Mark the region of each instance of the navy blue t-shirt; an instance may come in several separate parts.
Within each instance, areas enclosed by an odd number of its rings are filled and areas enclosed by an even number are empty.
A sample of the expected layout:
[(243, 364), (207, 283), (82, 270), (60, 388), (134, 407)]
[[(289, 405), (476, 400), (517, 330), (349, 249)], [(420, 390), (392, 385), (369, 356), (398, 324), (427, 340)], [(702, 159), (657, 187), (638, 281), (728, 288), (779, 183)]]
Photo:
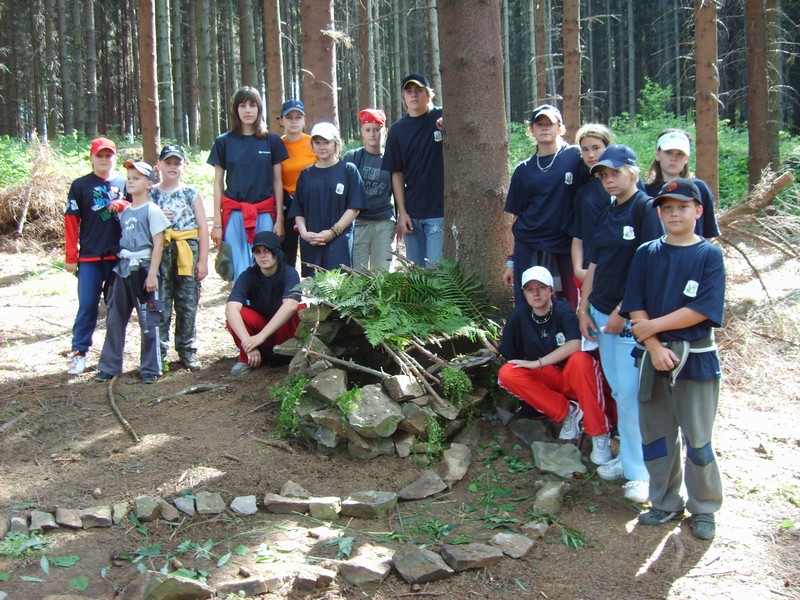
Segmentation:
[(392, 199), (392, 186), (390, 173), (382, 168), (382, 154), (371, 154), (364, 147), (349, 151), (344, 156), (342, 160), (354, 164), (359, 170), (367, 197), (369, 207), (359, 213), (358, 219), (366, 221), (392, 220), (394, 216), (394, 209)]
[(532, 308), (527, 304), (517, 305), (510, 314), (503, 330), (499, 351), (508, 360), (520, 359), (527, 360), (536, 360), (549, 354), (568, 341), (580, 339), (579, 322), (576, 314), (567, 300), (553, 297), (553, 313), (548, 323), (541, 325), (534, 322), (532, 315)]
[(242, 272), (236, 280), (227, 301), (240, 303), (254, 310), (268, 320), (278, 311), (284, 299), (302, 300), (300, 294), (294, 290), (300, 280), (299, 275), (295, 269), (286, 265), (281, 265), (276, 273), (271, 276), (266, 276), (256, 264)]
[[(700, 193), (703, 212), (700, 218), (696, 221), (695, 232), (698, 235), (707, 239), (717, 237), (721, 234), (716, 218), (714, 196), (707, 184), (702, 180), (693, 177), (689, 179), (697, 186)], [(654, 198), (659, 194), (663, 184), (653, 184), (651, 183), (644, 186), (645, 193)]]
[[(361, 177), (356, 166), (348, 162), (340, 161), (331, 167), (322, 168), (315, 164), (303, 170), (298, 179), (294, 201), (289, 210), (289, 217), (301, 216), (305, 218), (307, 231), (320, 232), (331, 228), (348, 209), (366, 209), (368, 204)], [(345, 232), (351, 231), (352, 225)]]
[[(686, 306), (708, 318), (704, 321), (691, 327), (662, 332), (657, 335), (660, 341), (695, 341), (708, 338), (711, 327), (721, 327), (723, 319), (725, 284), (725, 272), (722, 253), (718, 247), (703, 239), (689, 246), (677, 246), (668, 244), (663, 237), (644, 244), (637, 250), (631, 264), (624, 298), (620, 314), (627, 318), (632, 311), (645, 310), (650, 319), (661, 317)], [(720, 378), (720, 367), (717, 352), (690, 353), (685, 366), (679, 375), (679, 379), (704, 380)]]
[(65, 215), (77, 216), (81, 221), (79, 233), (79, 257), (83, 259), (101, 257), (116, 254), (116, 248), (120, 245), (121, 231), (118, 217), (109, 211), (108, 206), (112, 201), (126, 199), (126, 178), (112, 172), (110, 179), (105, 180), (93, 173), (91, 173), (73, 181), (69, 190)]
[(444, 217), (444, 172), (442, 132), (436, 125), (437, 120), (443, 116), (442, 108), (433, 108), (423, 115), (416, 117), (406, 115), (394, 123), (389, 130), (383, 159), (382, 168), (391, 173), (402, 172), (405, 180), (405, 205), (409, 216), (416, 219), (439, 218)]
[[(588, 246), (589, 242), (594, 235), (598, 217), (603, 210), (610, 205), (611, 197), (605, 190), (599, 178), (593, 176), (589, 181), (580, 187), (575, 194), (572, 224), (568, 232), (571, 237), (584, 241), (584, 247)], [(588, 267), (588, 259), (584, 255), (583, 269)]]
[(652, 200), (639, 190), (621, 206), (614, 201), (599, 215), (595, 232), (586, 254), (588, 261), (596, 264), (593, 280), (592, 292), (589, 298), (590, 303), (603, 313), (610, 314), (623, 298), (630, 263), (637, 248), (643, 243), (660, 237), (664, 232), (657, 211), (652, 205)]
[(265, 138), (259, 138), (254, 135), (241, 136), (233, 132), (229, 132), (217, 137), (207, 161), (209, 165), (220, 166), (225, 170), (225, 196), (237, 201), (253, 204), (258, 203), (274, 195), (273, 166), (287, 159), (289, 155), (281, 139), (276, 135), (269, 132)]
[(554, 155), (540, 156), (537, 165), (537, 155), (532, 156), (517, 166), (511, 178), (504, 210), (518, 217), (511, 228), (515, 239), (530, 249), (564, 254), (570, 252), (571, 238), (567, 232), (572, 221), (574, 196), (576, 192), (588, 179), (588, 171), (581, 157), (579, 146), (567, 145)]

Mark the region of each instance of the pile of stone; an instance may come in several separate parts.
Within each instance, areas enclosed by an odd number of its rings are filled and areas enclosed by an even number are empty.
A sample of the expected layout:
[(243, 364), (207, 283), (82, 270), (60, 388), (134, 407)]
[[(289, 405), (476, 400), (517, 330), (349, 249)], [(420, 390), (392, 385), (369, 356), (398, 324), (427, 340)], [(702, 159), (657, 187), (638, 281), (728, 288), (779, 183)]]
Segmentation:
[[(427, 453), (428, 428), (433, 420), (447, 440), (461, 430), (474, 410), (487, 396), (487, 390), (478, 386), (455, 405), (443, 397), (441, 383), (434, 373), (449, 365), (463, 366), (465, 360), (461, 355), (454, 361), (438, 355), (435, 346), (415, 342), (407, 351), (394, 349), (382, 344), (376, 348), (370, 346), (358, 321), (341, 318), (335, 310), (325, 305), (314, 305), (300, 313), (302, 323), (296, 338), (276, 347), (274, 352), (292, 357), (288, 375), (311, 377), (297, 408), (303, 434), (314, 443), (319, 451), (328, 452), (343, 448), (354, 458), (368, 459), (383, 455), (407, 456)], [(497, 357), (491, 350), (477, 349), (471, 365), (482, 365)], [(340, 400), (353, 384), (361, 387), (360, 399), (343, 406)]]

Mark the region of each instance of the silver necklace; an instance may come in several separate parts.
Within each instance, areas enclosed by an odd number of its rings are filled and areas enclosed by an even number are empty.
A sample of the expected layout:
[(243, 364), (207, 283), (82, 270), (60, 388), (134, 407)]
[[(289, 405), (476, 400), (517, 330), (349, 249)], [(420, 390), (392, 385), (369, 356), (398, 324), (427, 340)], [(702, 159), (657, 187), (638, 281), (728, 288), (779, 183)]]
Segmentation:
[[(531, 313), (532, 319), (535, 324), (542, 326), (547, 324), (550, 320), (552, 316), (553, 310), (553, 306), (552, 301), (549, 308), (547, 314), (543, 317), (539, 318), (532, 309)], [(539, 332), (541, 338), (548, 338), (548, 333), (546, 329), (544, 329)]]
[(562, 145), (554, 154), (549, 165), (545, 167), (542, 167), (540, 161), (538, 151), (536, 155), (536, 160), (537, 168), (543, 173), (548, 172), (552, 167), (557, 157), (566, 145)]

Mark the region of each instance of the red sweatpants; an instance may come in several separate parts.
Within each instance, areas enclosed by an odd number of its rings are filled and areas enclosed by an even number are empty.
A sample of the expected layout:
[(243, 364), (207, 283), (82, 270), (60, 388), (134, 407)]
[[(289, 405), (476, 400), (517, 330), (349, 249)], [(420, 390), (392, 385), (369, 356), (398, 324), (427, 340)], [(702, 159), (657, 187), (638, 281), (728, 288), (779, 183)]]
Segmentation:
[[(296, 313), (259, 347), (263, 358), (267, 358), (272, 352), (274, 346), (280, 344), (294, 336), (300, 322), (299, 315)], [(254, 310), (248, 307), (242, 307), (241, 314), (246, 329), (251, 336), (259, 332), (265, 327), (269, 320)], [(226, 326), (233, 338), (236, 345), (239, 350), (239, 357), (238, 362), (248, 363), (248, 358), (247, 353), (241, 347), (241, 341), (226, 321)]]
[(512, 363), (507, 363), (500, 368), (498, 375), (498, 384), (510, 393), (539, 411), (555, 422), (561, 422), (567, 416), (569, 408), (569, 399), (577, 400), (584, 414), (584, 429), (587, 434), (593, 436), (608, 432), (609, 426), (605, 410), (605, 397), (602, 391), (602, 374), (599, 363), (589, 354), (581, 350), (570, 355), (563, 369), (556, 366), (546, 366), (541, 369), (516, 368)]

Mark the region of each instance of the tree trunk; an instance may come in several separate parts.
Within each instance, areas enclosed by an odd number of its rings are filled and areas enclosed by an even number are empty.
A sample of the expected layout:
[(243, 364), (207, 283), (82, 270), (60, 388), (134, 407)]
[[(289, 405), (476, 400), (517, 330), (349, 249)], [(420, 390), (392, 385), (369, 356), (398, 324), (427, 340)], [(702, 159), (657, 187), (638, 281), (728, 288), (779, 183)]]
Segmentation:
[(196, 67), (186, 69), (187, 78), (186, 85), (186, 109), (188, 125), (188, 140), (190, 145), (200, 145), (199, 138), (200, 119), (199, 114), (199, 90), (198, 73), (201, 67), (198, 56), (198, 31), (197, 6), (200, 2), (194, 2), (190, 7), (187, 23), (187, 54), (188, 64)]
[(225, 109), (228, 97), (225, 92), (220, 75), (220, 66), (219, 49), (221, 45), (218, 27), (218, 21), (217, 0), (209, 0), (209, 56), (211, 107), (212, 114), (211, 123), (212, 139), (219, 135), (223, 122), (227, 122), (227, 113)]
[[(769, 157), (771, 165), (778, 165), (780, 160), (779, 149), (780, 115), (779, 90), (783, 89), (781, 82), (781, 71), (780, 66), (781, 54), (778, 47), (780, 36), (778, 29), (778, 0), (766, 0), (765, 4), (766, 14), (767, 44), (767, 74), (769, 83), (768, 94), (767, 136)], [(795, 55), (792, 60), (798, 60)]]
[[(181, 0), (171, 0), (170, 38), (174, 104), (173, 105), (173, 115), (175, 130), (175, 140), (180, 144), (186, 144), (187, 140), (186, 125), (186, 113), (184, 101), (184, 82), (183, 75), (184, 71), (183, 48), (183, 30)], [(195, 65), (196, 61), (190, 64)]]
[(374, 84), (374, 51), (372, 45), (370, 22), (371, 18), (372, 0), (362, 0), (358, 3), (359, 25), (358, 29), (359, 39), (359, 69), (360, 73), (359, 84), (359, 107), (370, 107), (375, 105)]
[(212, 146), (214, 139), (213, 108), (211, 73), (211, 45), (209, 15), (210, 9), (210, 0), (196, 0), (194, 4), (197, 57), (197, 80), (199, 115), (198, 143), (201, 147), (208, 148)]
[[(407, 56), (401, 54), (401, 36), (406, 20), (400, 17), (403, 4), (403, 0), (398, 0), (398, 6), (393, 18), (394, 28), (393, 45), (394, 49), (393, 58), (393, 67), (395, 75), (395, 79), (405, 77), (408, 71), (407, 65), (402, 62), (407, 59)], [(393, 120), (399, 119), (403, 112), (402, 97), (402, 93), (396, 93), (394, 87), (389, 97), (395, 99), (392, 108)], [(407, 37), (402, 39), (407, 40)]]
[(581, 62), (580, 25), (580, 0), (564, 0), (562, 21), (563, 43), (563, 67), (564, 71), (563, 94), (563, 117), (567, 132), (565, 137), (571, 144), (574, 140), (575, 134), (581, 123), (581, 112), (580, 108), (581, 94)]
[(59, 134), (59, 122), (58, 97), (56, 69), (58, 65), (56, 55), (56, 42), (54, 22), (56, 12), (53, 0), (46, 0), (44, 13), (45, 23), (45, 35), (47, 59), (45, 65), (45, 73), (47, 89), (47, 113), (46, 118), (48, 139), (53, 139)]
[(439, 27), (437, 9), (437, 0), (429, 0), (428, 11), (428, 36), (429, 46), (428, 53), (431, 62), (430, 71), (430, 78), (431, 84), (434, 90), (438, 95), (436, 105), (442, 105), (444, 95), (442, 89), (441, 66), (441, 59), (439, 35)]
[(89, 137), (96, 137), (98, 130), (97, 83), (97, 60), (94, 21), (94, 0), (84, 0), (85, 37), (86, 59), (86, 75), (85, 88), (86, 104), (84, 126), (84, 133)]
[(615, 75), (613, 58), (614, 54), (614, 39), (611, 12), (611, 0), (605, 0), (606, 16), (606, 80), (608, 88), (607, 91), (607, 111), (606, 120), (610, 120), (611, 116), (615, 115), (615, 92), (614, 79)]
[(155, 0), (156, 20), (155, 19), (158, 52), (157, 57), (159, 110), (161, 131), (166, 139), (171, 141), (176, 139), (173, 97), (172, 66), (170, 36), (171, 25), (170, 20), (169, 0)]
[(457, 261), (467, 273), (475, 274), (487, 290), (494, 306), (506, 306), (509, 302), (508, 289), (503, 286), (499, 275), (503, 269), (506, 251), (512, 244), (509, 220), (502, 210), (509, 178), (507, 125), (502, 91), (503, 75), (499, 0), (439, 0), (441, 34), (443, 86), (448, 102), (445, 112), (454, 117), (444, 123), (445, 200), (445, 257)]
[(67, 16), (64, 4), (64, 0), (57, 0), (56, 6), (59, 44), (59, 62), (61, 86), (63, 130), (66, 135), (71, 135), (74, 129), (73, 114), (73, 104), (71, 68), (72, 57), (69, 52), (67, 34)]
[(717, 44), (717, 8), (715, 0), (694, 0), (695, 9), (696, 117), (696, 154), (697, 176), (708, 184), (716, 199), (719, 200), (718, 146), (718, 96), (719, 90)]
[(509, 16), (509, 11), (508, 0), (501, 0), (502, 30), (502, 37), (503, 43), (502, 47), (503, 53), (503, 79), (505, 92), (504, 96), (506, 115), (511, 115), (511, 64), (510, 41)]
[(284, 91), (283, 55), (282, 51), (280, 9), (278, 0), (264, 0), (264, 38), (266, 73), (266, 98), (267, 106), (265, 112), (270, 118), (270, 123), (276, 126), (276, 120), (280, 115), (280, 109), (285, 96)]
[(535, 0), (534, 22), (535, 42), (535, 77), (537, 83), (535, 105), (543, 103), (547, 97), (547, 66), (548, 62), (546, 52), (546, 21), (545, 0)]
[(764, 0), (746, 0), (745, 5), (745, 23), (747, 51), (747, 115), (749, 138), (749, 184), (751, 189), (760, 181), (762, 170), (770, 165), (769, 144), (767, 132), (769, 131), (768, 116), (768, 93), (769, 85), (767, 51), (766, 13)]
[(627, 100), (629, 113), (632, 119), (635, 115), (636, 111), (635, 61), (635, 43), (634, 32), (635, 26), (634, 17), (633, 0), (627, 0), (627, 50), (628, 96)]
[(336, 66), (336, 48), (334, 34), (334, 21), (333, 0), (327, 0), (323, 3), (318, 0), (301, 0), (300, 11), (302, 34), (302, 59), (303, 65), (302, 76), (303, 94), (307, 122), (312, 125), (320, 121), (330, 121), (338, 125)]
[[(32, 57), (30, 87), (34, 119), (32, 133), (36, 133), (41, 138), (45, 138), (47, 129), (46, 118), (46, 96), (43, 84), (43, 66), (40, 52), (34, 51)], [(35, 0), (29, 4), (29, 17), (31, 48), (41, 48), (44, 42), (42, 0)]]
[(258, 88), (259, 83), (258, 80), (256, 66), (256, 40), (254, 31), (253, 10), (253, 5), (252, 0), (238, 0), (239, 10), (239, 33), (241, 65), (241, 85), (248, 85)]
[(138, 31), (140, 75), (140, 117), (142, 125), (143, 153), (144, 161), (154, 165), (158, 157), (160, 140), (158, 91), (157, 86), (155, 24), (155, 9), (154, 0), (138, 0)]
[[(674, 70), (673, 97), (675, 100), (675, 112), (678, 116), (682, 115), (682, 106), (681, 65), (682, 61), (681, 56), (680, 29), (680, 25), (684, 17), (680, 14), (682, 2), (681, 0), (674, 0), (673, 15), (673, 35), (674, 53), (673, 57), (674, 63)], [(718, 75), (717, 77), (717, 88), (718, 86)], [(714, 31), (716, 36), (716, 28)]]

